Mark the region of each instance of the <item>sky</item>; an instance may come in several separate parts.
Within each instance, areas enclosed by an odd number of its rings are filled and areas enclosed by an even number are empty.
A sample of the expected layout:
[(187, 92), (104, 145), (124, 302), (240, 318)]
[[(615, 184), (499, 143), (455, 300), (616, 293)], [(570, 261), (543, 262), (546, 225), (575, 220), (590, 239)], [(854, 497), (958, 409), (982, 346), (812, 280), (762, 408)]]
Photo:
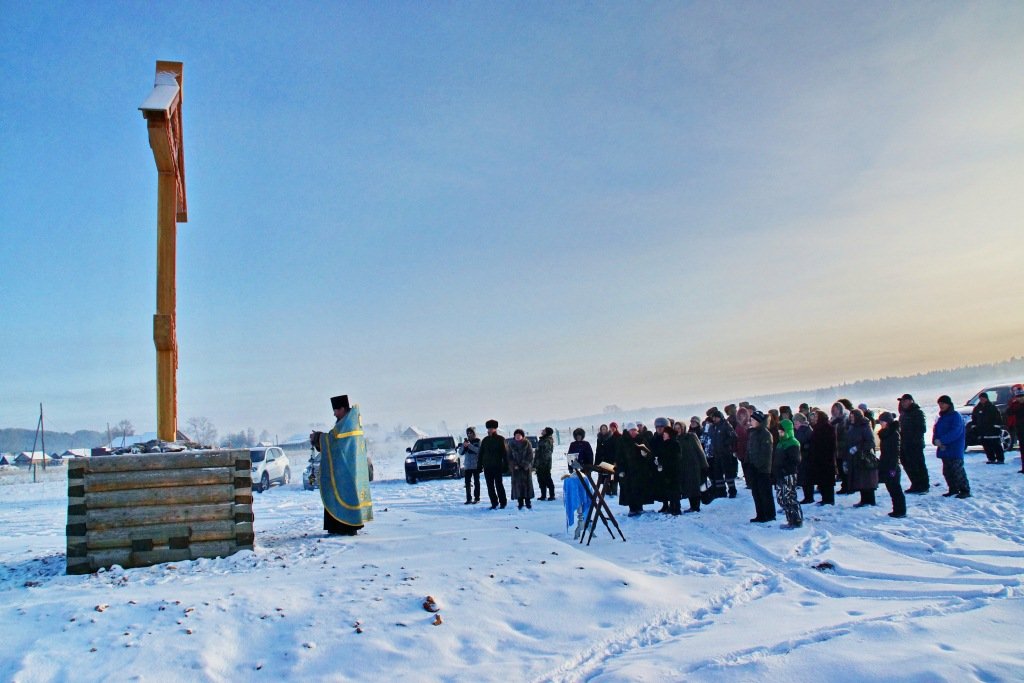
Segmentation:
[(207, 416), (222, 433), (251, 427), (284, 437), (330, 420), (329, 396), (347, 392), (369, 422), (390, 426), (539, 421), (600, 412), (606, 405), (651, 406), (773, 392), (999, 360), (1020, 354), (1024, 320), (1019, 283), (1024, 247), (1024, 2), (584, 3), (511, 2), (67, 3), (9, 1), (0, 21), (0, 426), (34, 428), (41, 401), (52, 430), (98, 429), (127, 418), (140, 430), (155, 429), (155, 348), (156, 171), (139, 105), (151, 91), (157, 59), (184, 62), (183, 110), (188, 222), (178, 226), (179, 419)]

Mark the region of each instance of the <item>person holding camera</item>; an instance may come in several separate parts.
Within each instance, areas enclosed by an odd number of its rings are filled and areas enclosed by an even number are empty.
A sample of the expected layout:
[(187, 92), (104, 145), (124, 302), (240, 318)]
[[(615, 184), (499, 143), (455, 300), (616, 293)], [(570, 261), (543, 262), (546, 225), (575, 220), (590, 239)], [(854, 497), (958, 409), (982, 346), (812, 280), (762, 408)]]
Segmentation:
[(462, 464), (465, 482), (466, 500), (464, 505), (479, 503), (480, 495), (480, 440), (476, 435), (474, 427), (467, 427), (466, 436), (458, 451), (462, 457)]

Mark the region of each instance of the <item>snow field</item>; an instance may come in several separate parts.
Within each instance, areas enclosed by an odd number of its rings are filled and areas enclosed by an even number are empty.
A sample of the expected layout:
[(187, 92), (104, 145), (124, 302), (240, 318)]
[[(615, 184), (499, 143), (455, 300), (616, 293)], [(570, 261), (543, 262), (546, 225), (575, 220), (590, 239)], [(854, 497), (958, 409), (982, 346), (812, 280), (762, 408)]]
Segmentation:
[[(256, 496), (257, 550), (226, 558), (70, 577), (63, 574), (65, 482), (3, 486), (0, 496), (0, 640), (0, 679), (15, 681), (464, 680), (469, 677), (482, 681), (793, 680), (1019, 681), (1024, 677), (1019, 632), (1024, 623), (1024, 480), (1015, 451), (1005, 466), (984, 466), (984, 456), (972, 451), (966, 462), (974, 496), (966, 500), (941, 498), (942, 485), (925, 496), (908, 496), (909, 517), (891, 520), (888, 496), (880, 487), (877, 508), (852, 509), (857, 496), (838, 496), (835, 508), (805, 506), (805, 527), (795, 531), (747, 523), (754, 509), (745, 489), (736, 500), (717, 500), (697, 514), (675, 518), (650, 512), (631, 520), (611, 501), (628, 542), (613, 541), (602, 525), (588, 548), (565, 532), (562, 502), (534, 502), (534, 510), (486, 510), (486, 503), (465, 506), (461, 481), (429, 481), (408, 487), (401, 476), (402, 454), (383, 454), (374, 461), (381, 480), (372, 484), (376, 519), (356, 538), (323, 537), (320, 497), (295, 483)], [(428, 594), (438, 599), (442, 624), (421, 606)], [(933, 485), (942, 482), (939, 462), (928, 454)]]

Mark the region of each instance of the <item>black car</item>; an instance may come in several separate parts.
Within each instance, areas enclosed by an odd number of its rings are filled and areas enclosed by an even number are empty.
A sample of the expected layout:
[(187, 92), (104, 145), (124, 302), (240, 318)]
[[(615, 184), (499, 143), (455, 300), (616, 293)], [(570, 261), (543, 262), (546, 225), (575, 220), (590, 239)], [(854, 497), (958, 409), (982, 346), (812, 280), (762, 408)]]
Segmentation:
[(456, 479), (462, 476), (461, 459), (457, 451), (456, 443), (453, 436), (437, 436), (418, 439), (412, 447), (406, 449), (408, 454), (405, 460), (405, 471), (407, 483), (414, 484), (421, 479), (450, 477)]
[(1003, 426), (1000, 436), (1004, 451), (1010, 451), (1014, 444), (1014, 437), (1005, 426), (1008, 405), (1012, 396), (1011, 391), (1013, 385), (1008, 384), (989, 387), (979, 391), (961, 407), (957, 409), (963, 418), (965, 423), (966, 447), (982, 445), (972, 423), (972, 411), (977, 404), (981, 393), (987, 393), (990, 401), (996, 406), (1003, 418)]

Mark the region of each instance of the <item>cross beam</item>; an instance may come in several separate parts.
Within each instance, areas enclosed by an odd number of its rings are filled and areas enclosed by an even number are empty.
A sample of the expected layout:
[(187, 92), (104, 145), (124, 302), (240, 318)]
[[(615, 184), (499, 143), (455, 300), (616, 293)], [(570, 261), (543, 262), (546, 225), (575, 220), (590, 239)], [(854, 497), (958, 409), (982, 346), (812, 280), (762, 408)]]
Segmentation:
[(184, 153), (182, 134), (183, 66), (181, 62), (157, 61), (154, 89), (140, 107), (147, 124), (149, 139), (158, 173), (157, 232), (157, 304), (153, 322), (153, 335), (157, 356), (157, 436), (162, 441), (175, 441), (177, 436), (177, 408), (176, 271), (176, 223), (187, 222)]

